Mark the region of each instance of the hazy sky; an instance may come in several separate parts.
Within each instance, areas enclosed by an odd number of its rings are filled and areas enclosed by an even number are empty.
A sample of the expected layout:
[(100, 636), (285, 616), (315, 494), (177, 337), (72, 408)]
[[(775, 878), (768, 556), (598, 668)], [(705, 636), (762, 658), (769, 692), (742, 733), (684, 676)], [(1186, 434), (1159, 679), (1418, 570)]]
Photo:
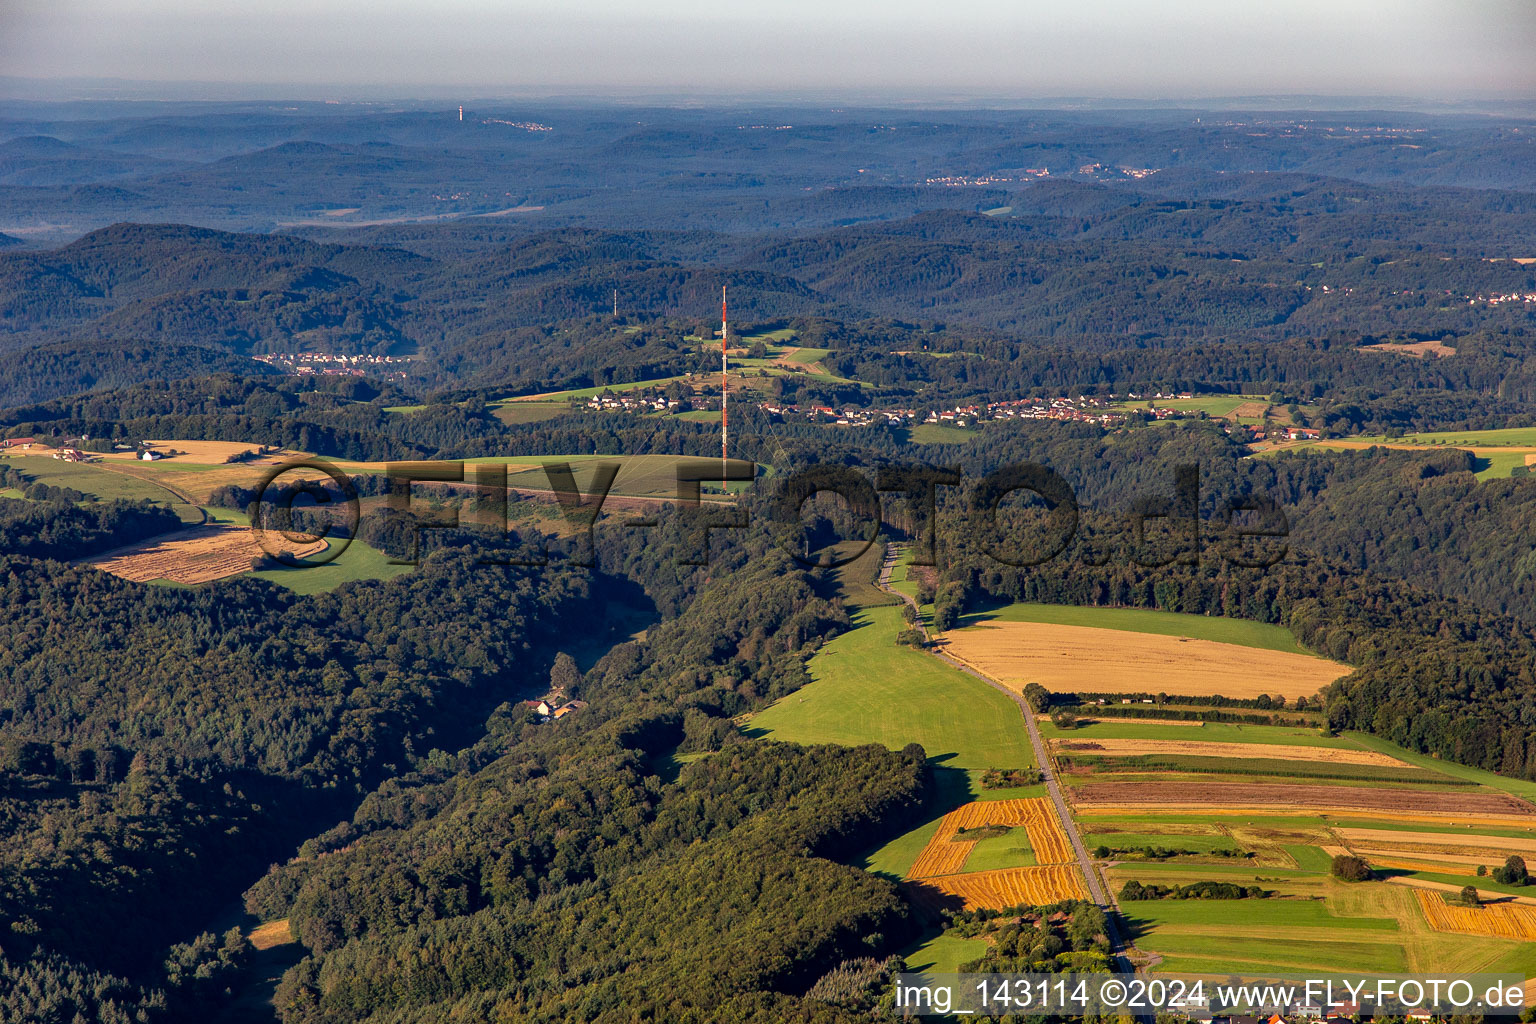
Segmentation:
[(355, 0), (0, 0), (0, 75), (23, 77), (116, 77), (153, 81), (382, 85), (403, 93), (423, 85), (544, 92), (599, 92), (604, 89), (725, 93), (883, 91), (896, 98), (970, 93), (1003, 96), (1215, 96), (1310, 93), (1447, 98), (1536, 95), (1536, 0), (810, 0), (677, 0), (528, 2)]

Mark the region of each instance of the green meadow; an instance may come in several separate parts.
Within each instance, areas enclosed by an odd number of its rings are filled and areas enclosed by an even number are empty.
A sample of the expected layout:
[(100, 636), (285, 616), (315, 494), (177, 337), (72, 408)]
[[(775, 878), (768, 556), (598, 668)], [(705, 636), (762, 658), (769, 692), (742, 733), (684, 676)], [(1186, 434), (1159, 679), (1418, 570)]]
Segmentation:
[(1488, 446), (1515, 446), (1536, 447), (1536, 427), (1480, 430), (1450, 431), (1415, 433), (1392, 438), (1381, 435), (1369, 435), (1351, 439), (1384, 444), (1411, 444), (1477, 447)]
[(920, 444), (959, 444), (968, 442), (979, 434), (978, 430), (945, 425), (936, 423), (932, 424), (924, 423), (907, 428), (906, 435), (908, 441)]
[(895, 644), (894, 637), (905, 625), (899, 606), (865, 607), (855, 613), (853, 629), (827, 643), (808, 663), (812, 682), (749, 719), (749, 733), (798, 743), (879, 744), (895, 750), (914, 742), (922, 745), (930, 759), (944, 767), (978, 771), (990, 767), (1025, 767), (1035, 763), (1018, 707), (1010, 697), (920, 651)]
[[(386, 554), (358, 540), (354, 540), (338, 558), (323, 564), (311, 564), (297, 567), (281, 566), (271, 569), (252, 572), (247, 575), (274, 583), (301, 595), (309, 595), (331, 591), (343, 584), (360, 580), (388, 579), (413, 570), (415, 566), (391, 564)], [(326, 555), (335, 547), (336, 541), (327, 541)]]
[(1162, 409), (1171, 409), (1184, 412), (1204, 412), (1213, 417), (1225, 417), (1234, 412), (1240, 405), (1250, 402), (1260, 402), (1268, 404), (1268, 396), (1260, 395), (1205, 395), (1184, 399), (1160, 399), (1144, 398), (1116, 403), (1113, 407), (1118, 410), (1146, 409), (1150, 405)]
[(986, 838), (975, 843), (964, 864), (964, 871), (971, 872), (1035, 865), (1036, 861), (1026, 828), (1012, 828), (1004, 835)]

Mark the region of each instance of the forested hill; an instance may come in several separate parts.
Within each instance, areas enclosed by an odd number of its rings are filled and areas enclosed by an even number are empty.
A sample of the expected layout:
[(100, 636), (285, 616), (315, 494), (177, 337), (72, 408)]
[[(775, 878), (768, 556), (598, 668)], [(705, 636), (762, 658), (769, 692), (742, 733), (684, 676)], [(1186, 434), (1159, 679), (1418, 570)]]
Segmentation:
[[(844, 959), (893, 950), (915, 933), (914, 912), (892, 884), (840, 863), (875, 836), (905, 829), (928, 784), (922, 751), (804, 750), (741, 740), (729, 720), (807, 682), (804, 658), (849, 619), (759, 533), (717, 565), (709, 587), (679, 586), (671, 559), (687, 526), (669, 516), (656, 537), (604, 530), (603, 564), (621, 564), (674, 612), (642, 642), (621, 642), (585, 677), (562, 677), (556, 646), (591, 647), (615, 584), (556, 567), (530, 571), (486, 564), (515, 553), (462, 536), (404, 577), (302, 598), (252, 580), (188, 590), (147, 587), (55, 562), (9, 557), (0, 594), (12, 630), (0, 666), (11, 685), (0, 713), (0, 806), (15, 826), (0, 845), (0, 906), (13, 926), (0, 939), (1, 1005), (20, 1019), (113, 1019), (110, 1002), (127, 1002), (149, 1024), (212, 1019), (249, 953), (238, 938), (186, 941), (269, 863), (282, 862), (300, 841), (349, 816), (250, 894), (261, 915), (288, 915), (313, 955), (286, 980), (279, 1003), (286, 1020), (354, 1019), (392, 1006), (425, 1021), (487, 999), (538, 1002), (541, 1020), (585, 1020), (590, 1001), (620, 999), (663, 1016), (708, 1010), (714, 1019), (794, 1019), (811, 1012), (796, 996)], [(390, 982), (380, 946), (418, 932), (427, 944), (446, 943), (464, 968), (404, 990)], [(558, 732), (531, 720), (517, 702), (557, 678), (589, 704)], [(733, 752), (665, 783), (658, 775), (671, 753), (722, 748)], [(98, 915), (138, 922), (132, 945), (97, 926)], [(673, 944), (655, 941), (656, 907), (671, 907)], [(715, 911), (662, 897), (681, 890), (699, 894)], [(453, 852), (424, 864), (415, 850), (442, 842)], [(687, 991), (659, 983), (681, 971), (701, 978)], [(588, 947), (591, 970), (568, 970), (577, 946)], [(732, 912), (750, 893), (751, 915)], [(60, 517), (72, 506), (41, 505)]]
[(17, 405), (43, 401), (60, 395), (124, 387), (148, 381), (198, 378), (219, 372), (258, 376), (277, 372), (261, 363), (223, 349), (160, 341), (112, 341), (54, 342), (25, 350), (0, 352), (0, 405)]
[[(298, 352), (407, 359), (408, 380), (417, 391), (464, 383), (557, 384), (627, 360), (586, 352), (573, 359), (568, 342), (600, 338), (597, 319), (617, 301), (626, 323), (668, 335), (672, 351), (653, 351), (645, 337), (628, 339), (635, 373), (675, 373), (697, 365), (697, 352), (676, 347), (683, 335), (710, 322), (721, 284), (730, 285), (732, 308), (743, 321), (883, 316), (947, 326), (958, 347), (1000, 333), (1017, 346), (1102, 352), (1179, 346), (1268, 345), (1335, 334), (1426, 339), (1484, 336), (1524, 350), (1533, 324), (1529, 303), (1490, 301), (1493, 297), (1536, 293), (1536, 265), (1507, 258), (1536, 227), (1536, 199), (1455, 193), (1433, 202), (1334, 184), (1301, 190), (1300, 196), (1172, 200), (1063, 183), (1039, 187), (1038, 209), (1087, 213), (1018, 213), (1002, 218), (951, 210), (805, 235), (763, 234), (722, 244), (717, 236), (566, 229), (505, 235), (486, 243), (469, 231), (428, 256), (381, 244), (318, 244), (291, 236), (234, 234), (173, 225), (116, 225), (55, 250), (0, 254), (0, 350), (70, 342), (80, 355), (40, 357), (57, 369), (39, 371), (0, 401), (46, 397), (118, 382), (119, 372), (68, 379), (73, 365), (87, 371), (97, 342), (166, 351), (152, 361), (168, 372), (196, 373), (213, 367), (194, 347), (248, 355)], [(1448, 215), (1469, 234), (1439, 231)]]

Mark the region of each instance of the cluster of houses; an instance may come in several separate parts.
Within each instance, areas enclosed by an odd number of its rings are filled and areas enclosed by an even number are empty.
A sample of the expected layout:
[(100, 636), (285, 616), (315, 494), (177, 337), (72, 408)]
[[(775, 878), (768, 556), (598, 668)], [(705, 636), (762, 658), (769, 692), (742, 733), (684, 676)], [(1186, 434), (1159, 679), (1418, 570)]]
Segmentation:
[(662, 395), (636, 392), (614, 393), (610, 392), (592, 396), (588, 399), (586, 406), (589, 410), (600, 411), (623, 411), (644, 413), (651, 412), (671, 412), (680, 411), (682, 403), (675, 399), (669, 399)]
[(544, 721), (551, 721), (560, 719), (587, 707), (587, 703), (580, 700), (573, 700), (557, 705), (546, 699), (526, 701), (525, 706), (531, 711), (535, 713)]
[[(34, 447), (46, 450), (53, 460), (77, 463), (85, 463), (100, 458), (99, 453), (84, 450), (83, 445), (91, 439), (87, 435), (69, 439), (56, 446), (32, 437), (21, 437), (0, 439), (0, 450), (10, 450), (31, 451)], [(155, 450), (143, 445), (119, 443), (114, 445), (114, 450), (121, 452), (135, 452), (135, 458), (144, 461), (159, 461), (168, 457), (168, 453)]]
[(345, 376), (381, 376), (387, 379), (405, 379), (404, 369), (390, 369), (408, 363), (409, 359), (404, 357), (369, 355), (344, 355), (321, 353), (277, 353), (253, 356), (257, 360), (299, 376), (316, 375)]
[(812, 422), (821, 422), (849, 426), (867, 426), (880, 424), (895, 426), (907, 425), (915, 419), (917, 411), (909, 409), (892, 409), (880, 410), (851, 407), (840, 410), (829, 406), (815, 405), (799, 406), (794, 404), (771, 401), (761, 404), (762, 411), (777, 419), (802, 419)]
[[(1356, 1003), (1334, 1008), (1335, 1012), (1329, 1015), (1322, 1007), (1308, 1004), (1300, 1004), (1286, 1008), (1283, 1012), (1274, 1012), (1266, 1015), (1232, 1014), (1216, 1011), (1196, 1009), (1185, 1011), (1188, 1018), (1198, 1024), (1295, 1024), (1302, 1021), (1311, 1024), (1354, 1024), (1354, 1018), (1360, 1011)], [(1430, 1020), (1433, 1016), (1426, 1012), (1421, 1015), (1407, 1014), (1409, 1020)]]
[[(1197, 1024), (1354, 1024), (1361, 1019), (1375, 1017), (1381, 1012), (1371, 1004), (1362, 1005), (1352, 1001), (1332, 1002), (1326, 1007), (1310, 1003), (1301, 1003), (1256, 1014), (1239, 1014), (1205, 1008), (1185, 1008), (1184, 1015)], [(1410, 1009), (1391, 1015), (1415, 1022), (1430, 1022), (1449, 1018), (1424, 1009)]]
[(962, 427), (993, 419), (1041, 419), (1066, 420), (1107, 425), (1124, 423), (1124, 414), (1107, 410), (1103, 400), (1096, 398), (1053, 398), (1049, 399), (1024, 399), (985, 403), (968, 403), (924, 412), (910, 407), (877, 409), (850, 407), (841, 409), (818, 405), (801, 406), (770, 401), (759, 406), (766, 414), (783, 419), (795, 418), (849, 426), (909, 426), (918, 423)]
[(1523, 293), (1512, 292), (1485, 296), (1477, 296), (1469, 299), (1469, 304), (1475, 305), (1480, 302), (1495, 306), (1503, 304), (1519, 303), (1530, 304), (1536, 303), (1536, 292)]

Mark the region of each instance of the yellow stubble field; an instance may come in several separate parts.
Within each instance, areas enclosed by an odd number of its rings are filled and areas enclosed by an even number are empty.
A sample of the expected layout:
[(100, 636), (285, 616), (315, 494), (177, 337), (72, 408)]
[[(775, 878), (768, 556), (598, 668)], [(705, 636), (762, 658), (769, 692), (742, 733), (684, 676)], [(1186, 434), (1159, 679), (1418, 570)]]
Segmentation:
[(1055, 692), (1120, 693), (1163, 693), (1182, 696), (1220, 695), (1232, 698), (1254, 698), (1264, 694), (1282, 694), (1289, 698), (1313, 695), (1318, 689), (1351, 671), (1347, 665), (1315, 656), (1177, 636), (1051, 623), (1002, 621), (982, 623), (946, 633), (945, 653), (1017, 690), (1034, 681)]

